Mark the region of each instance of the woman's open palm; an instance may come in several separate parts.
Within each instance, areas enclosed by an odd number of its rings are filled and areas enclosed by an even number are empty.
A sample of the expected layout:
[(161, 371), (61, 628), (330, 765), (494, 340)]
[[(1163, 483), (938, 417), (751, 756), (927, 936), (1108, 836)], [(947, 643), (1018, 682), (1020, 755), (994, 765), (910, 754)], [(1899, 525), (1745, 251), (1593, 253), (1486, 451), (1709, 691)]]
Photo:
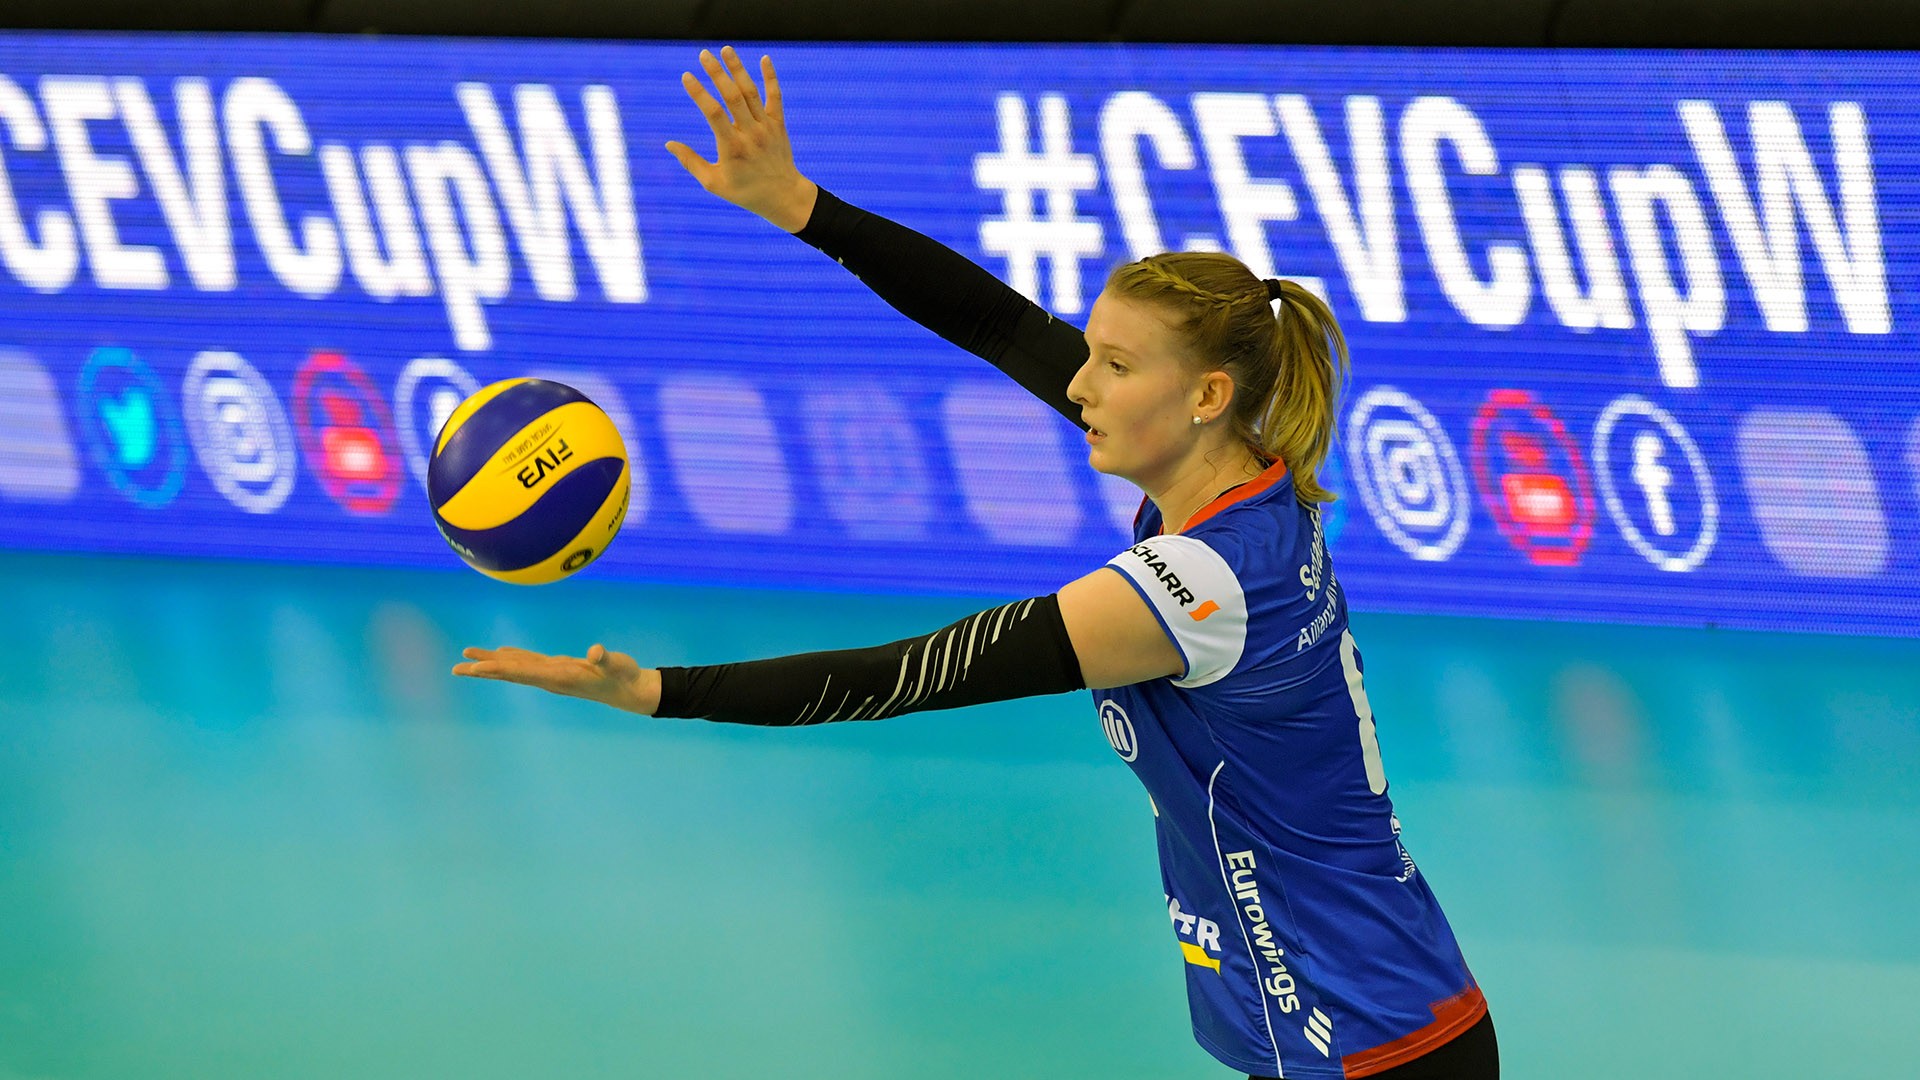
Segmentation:
[(593, 644), (585, 658), (543, 654), (507, 645), (492, 650), (469, 646), (461, 651), (466, 660), (454, 666), (451, 673), (457, 675), (512, 682), (650, 715), (657, 703), (657, 688), (648, 702), (641, 669), (633, 657)]
[(683, 87), (707, 120), (715, 138), (717, 161), (709, 162), (684, 143), (669, 140), (666, 147), (707, 192), (759, 215), (792, 233), (805, 226), (816, 189), (796, 168), (785, 123), (779, 82), (770, 57), (762, 56), (761, 69), (766, 88), (765, 99), (733, 47), (727, 46), (719, 57), (703, 49), (699, 60), (719, 93), (718, 100), (692, 72), (682, 73)]

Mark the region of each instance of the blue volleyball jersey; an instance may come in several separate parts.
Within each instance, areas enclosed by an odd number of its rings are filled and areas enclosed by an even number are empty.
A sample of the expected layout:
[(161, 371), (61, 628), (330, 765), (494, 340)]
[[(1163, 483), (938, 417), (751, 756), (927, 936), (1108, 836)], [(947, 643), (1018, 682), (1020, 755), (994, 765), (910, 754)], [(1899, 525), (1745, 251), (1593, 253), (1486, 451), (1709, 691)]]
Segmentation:
[(1220, 1061), (1241, 1072), (1282, 1077), (1362, 1077), (1415, 1058), (1471, 1026), (1487, 1008), (1436, 900), (1400, 840), (1344, 599), (1328, 558), (1318, 510), (1300, 505), (1284, 466), (1277, 463), (1258, 478), (1215, 499), (1176, 535), (1162, 535), (1158, 510), (1148, 501), (1135, 523), (1135, 544), (1107, 564), (1139, 590), (1185, 658), (1183, 675), (1092, 692), (1108, 739), (1145, 785), (1153, 805), (1167, 909), (1185, 965), (1195, 1038)]

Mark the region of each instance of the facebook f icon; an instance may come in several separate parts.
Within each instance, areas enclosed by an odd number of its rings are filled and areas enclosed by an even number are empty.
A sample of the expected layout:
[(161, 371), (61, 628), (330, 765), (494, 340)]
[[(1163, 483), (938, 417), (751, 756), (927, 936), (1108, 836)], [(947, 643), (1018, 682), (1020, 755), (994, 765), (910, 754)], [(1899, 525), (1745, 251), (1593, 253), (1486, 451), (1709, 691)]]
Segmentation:
[(1685, 428), (1667, 410), (1637, 395), (1626, 395), (1612, 402), (1596, 419), (1592, 445), (1595, 473), (1607, 511), (1630, 547), (1663, 571), (1685, 573), (1699, 566), (1716, 544), (1719, 511), (1714, 482), (1704, 456)]
[(1652, 527), (1657, 534), (1663, 537), (1672, 536), (1676, 530), (1675, 514), (1667, 493), (1673, 481), (1672, 473), (1662, 462), (1664, 444), (1660, 436), (1649, 430), (1643, 430), (1636, 434), (1632, 443), (1633, 462), (1631, 476), (1643, 493)]

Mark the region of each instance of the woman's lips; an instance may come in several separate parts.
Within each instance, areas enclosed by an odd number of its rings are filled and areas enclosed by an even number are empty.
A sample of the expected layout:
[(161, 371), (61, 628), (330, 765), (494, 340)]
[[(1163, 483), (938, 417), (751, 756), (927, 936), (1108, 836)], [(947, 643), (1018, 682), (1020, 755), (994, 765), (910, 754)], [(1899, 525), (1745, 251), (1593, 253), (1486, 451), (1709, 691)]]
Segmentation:
[(1091, 444), (1099, 441), (1104, 438), (1104, 434), (1096, 429), (1089, 428), (1086, 434), (1086, 441)]

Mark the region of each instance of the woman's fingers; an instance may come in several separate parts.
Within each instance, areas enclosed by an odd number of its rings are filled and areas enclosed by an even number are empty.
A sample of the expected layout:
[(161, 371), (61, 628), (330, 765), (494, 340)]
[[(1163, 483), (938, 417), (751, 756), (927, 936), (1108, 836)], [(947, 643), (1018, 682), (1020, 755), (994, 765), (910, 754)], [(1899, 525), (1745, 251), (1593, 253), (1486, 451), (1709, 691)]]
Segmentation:
[(783, 106), (778, 79), (770, 56), (764, 54), (761, 60), (762, 77), (766, 90), (766, 101), (765, 110), (768, 116), (779, 122), (783, 117)]
[(475, 660), (456, 665), (453, 674), (518, 683), (554, 691), (563, 691), (571, 676), (569, 658), (548, 656), (521, 650), (510, 653), (500, 649), (487, 659)]
[(641, 671), (632, 657), (608, 649), (597, 642), (589, 647), (584, 658), (564, 655), (549, 655), (506, 645), (492, 650), (470, 646), (461, 651), (468, 659), (452, 668), (454, 675), (515, 683), (557, 694), (587, 699), (624, 708), (630, 707)]
[(733, 135), (731, 120), (722, 106), (706, 89), (705, 85), (691, 72), (683, 72), (682, 81), (684, 88), (708, 122), (717, 140), (723, 142)]
[(763, 119), (763, 114), (759, 91), (737, 53), (731, 45), (722, 49), (722, 58), (731, 79), (739, 90), (747, 112), (756, 120)]
[(534, 666), (551, 659), (545, 655), (512, 646), (502, 646), (497, 648), (465, 647), (461, 652), (467, 662), (455, 665), (453, 674), (493, 678), (515, 678), (517, 674), (533, 670)]
[(700, 57), (701, 64), (712, 80), (736, 123), (751, 113), (747, 110), (742, 92), (722, 63), (710, 50), (702, 50)]

